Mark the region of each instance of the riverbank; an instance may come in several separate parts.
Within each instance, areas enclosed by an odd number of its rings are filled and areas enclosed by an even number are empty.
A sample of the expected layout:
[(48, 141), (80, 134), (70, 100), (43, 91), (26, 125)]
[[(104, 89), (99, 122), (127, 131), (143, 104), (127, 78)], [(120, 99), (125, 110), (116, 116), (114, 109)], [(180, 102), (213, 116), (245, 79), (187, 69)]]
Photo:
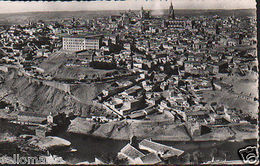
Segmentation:
[(7, 142), (11, 143), (16, 141), (17, 139), (15, 136), (11, 135), (8, 133), (0, 133), (0, 143), (4, 143)]
[(61, 152), (65, 152), (69, 151), (71, 143), (68, 141), (62, 138), (54, 136), (40, 137), (33, 135), (34, 131), (30, 130), (27, 126), (10, 123), (4, 119), (0, 119), (0, 164), (17, 164), (17, 160), (12, 160), (13, 155), (19, 154), (20, 157), (37, 157), (41, 156), (45, 158), (46, 163), (43, 164), (66, 164), (66, 162), (61, 158), (55, 155), (57, 151)]
[(28, 144), (31, 145), (35, 146), (41, 149), (52, 149), (62, 147), (68, 147), (72, 144), (70, 142), (64, 139), (58, 137), (50, 136), (40, 138), (40, 137), (33, 136), (29, 141), (28, 139)]
[(167, 121), (159, 122), (139, 120), (125, 120), (117, 122), (112, 122), (101, 124), (95, 122), (84, 118), (77, 117), (72, 121), (68, 128), (67, 132), (72, 133), (88, 135), (104, 138), (119, 140), (130, 140), (131, 136), (135, 136), (139, 139), (151, 138), (151, 139), (159, 141), (223, 141), (227, 140), (236, 141), (241, 141), (249, 139), (257, 139), (257, 128), (248, 127), (243, 130), (238, 127), (230, 127), (212, 128), (212, 131), (210, 133), (199, 136), (190, 136), (184, 124)]
[(181, 140), (183, 141), (187, 141), (191, 140), (189, 136), (185, 130), (185, 126), (182, 124), (175, 124), (168, 121), (161, 122), (157, 122), (132, 120), (125, 120), (117, 122), (112, 122), (101, 124), (97, 123), (93, 121), (87, 120), (84, 118), (79, 118), (79, 117), (72, 120), (67, 131), (70, 133), (75, 133), (80, 134), (91, 135), (104, 138), (108, 138), (118, 140), (129, 140), (134, 134), (138, 139), (151, 138), (154, 140), (163, 140), (167, 141), (168, 140), (177, 141)]
[[(68, 141), (62, 138), (50, 136), (46, 137), (39, 137), (32, 135), (20, 135), (19, 137), (8, 135), (10, 134), (4, 133), (5, 134), (0, 133), (0, 164), (22, 164), (23, 161), (20, 160), (20, 158), (28, 158), (28, 160), (23, 162), (30, 162), (26, 164), (68, 164), (67, 163), (67, 162), (63, 160), (63, 158), (56, 155), (52, 155), (52, 154), (56, 154), (55, 151), (64, 152), (70, 147), (71, 143)], [(38, 159), (40, 158), (42, 160), (29, 160), (29, 158)], [(36, 163), (39, 162), (41, 163)]]
[[(67, 140), (71, 142), (71, 146), (78, 151), (70, 154), (60, 154), (64, 160), (70, 163), (74, 164), (86, 161), (90, 163), (94, 162), (96, 157), (100, 159), (106, 159), (115, 157), (120, 150), (130, 141), (128, 140), (119, 140), (97, 137), (89, 135), (81, 134), (77, 134), (64, 132), (59, 134), (58, 136)], [(256, 145), (258, 141), (254, 140), (248, 140), (240, 142), (218, 141), (155, 141), (184, 151), (186, 152), (182, 158), (185, 160), (179, 159), (178, 161), (174, 158), (168, 162), (171, 164), (181, 164), (185, 163), (194, 162), (193, 155), (200, 153), (201, 158), (201, 162), (211, 161), (212, 159), (210, 155), (219, 156), (218, 159), (225, 160), (238, 160), (240, 159), (237, 152), (238, 149), (251, 145)], [(217, 150), (218, 154), (214, 154)]]
[[(154, 129), (147, 130), (151, 126), (148, 122), (136, 121), (128, 121), (126, 122), (122, 121), (115, 123), (114, 121), (113, 125), (109, 124), (100, 124), (104, 126), (102, 127), (98, 126), (97, 124), (92, 122), (85, 125), (87, 123), (76, 118), (77, 124), (81, 124), (86, 127), (89, 127), (89, 134), (75, 134), (67, 132), (63, 132), (55, 136), (62, 138), (71, 142), (70, 147), (78, 150), (76, 152), (70, 153), (61, 150), (57, 153), (53, 153), (61, 157), (67, 163), (75, 164), (79, 162), (86, 161), (93, 162), (96, 156), (108, 157), (110, 158), (117, 155), (117, 154), (129, 141), (129, 139), (122, 140), (123, 136), (125, 137), (126, 135), (119, 137), (120, 132), (122, 129), (124, 134), (131, 129), (131, 125), (139, 129), (139, 136), (145, 137), (145, 134), (140, 132), (145, 130), (149, 132), (149, 131)], [(183, 150), (188, 154), (193, 155), (193, 153), (201, 152), (204, 154), (203, 161), (204, 162), (211, 160), (207, 155), (209, 155), (209, 148), (211, 152), (214, 147), (222, 149), (223, 153), (229, 153), (231, 149), (235, 149), (229, 160), (235, 160), (240, 158), (234, 157), (238, 149), (243, 147), (247, 145), (254, 145), (256, 141), (252, 143), (252, 141), (235, 142), (223, 141), (207, 141), (199, 140), (201, 141), (182, 140), (178, 140), (176, 135), (174, 140), (170, 140), (174, 137), (166, 137), (156, 135), (154, 140), (173, 147)], [(46, 154), (34, 148), (22, 148), (19, 146), (28, 147), (30, 140), (35, 140), (31, 138), (29, 139), (21, 137), (17, 137), (18, 141), (13, 142), (19, 150), (26, 150), (26, 152), (18, 151), (13, 147), (14, 151), (10, 151), (11, 149), (8, 150), (9, 157), (16, 153), (33, 156), (40, 153), (40, 155), (46, 155)], [(165, 131), (171, 130), (170, 126), (174, 126), (174, 124), (167, 124), (166, 122), (157, 124), (153, 123), (156, 132), (161, 127)], [(99, 132), (102, 132), (110, 125), (110, 128), (107, 128), (107, 133), (112, 130), (112, 133), (108, 139), (108, 135), (105, 137), (97, 134), (98, 132), (91, 129), (99, 129)], [(74, 126), (78, 132), (84, 133), (85, 128), (79, 128), (79, 126)], [(37, 138), (39, 143), (46, 145), (45, 141)], [(180, 125), (175, 125), (174, 131), (176, 131), (179, 126), (179, 130), (182, 125), (178, 124)], [(151, 138), (151, 133), (146, 134)], [(176, 163), (176, 160), (169, 162), (172, 163)], [(127, 125), (128, 130), (124, 129)], [(136, 126), (141, 125), (139, 128)], [(3, 154), (8, 154), (4, 152)], [(114, 135), (113, 132), (116, 132)], [(164, 139), (160, 138), (164, 137)]]

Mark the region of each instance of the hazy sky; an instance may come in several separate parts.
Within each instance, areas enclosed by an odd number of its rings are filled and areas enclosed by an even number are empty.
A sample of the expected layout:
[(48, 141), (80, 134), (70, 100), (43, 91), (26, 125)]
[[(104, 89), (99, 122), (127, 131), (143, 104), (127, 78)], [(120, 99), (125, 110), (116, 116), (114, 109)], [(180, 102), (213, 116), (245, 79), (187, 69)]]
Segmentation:
[[(130, 9), (134, 10), (135, 9), (139, 10), (143, 5), (145, 9), (165, 9), (169, 7), (171, 0), (129, 0), (121, 1), (117, 0), (117, 1), (113, 0), (109, 1), (103, 0), (96, 0), (98, 1), (84, 2), (0, 2), (0, 13), (28, 12), (37, 11), (67, 11), (90, 10), (126, 10)], [(256, 8), (256, 0), (172, 0), (174, 8), (179, 9), (239, 9)]]

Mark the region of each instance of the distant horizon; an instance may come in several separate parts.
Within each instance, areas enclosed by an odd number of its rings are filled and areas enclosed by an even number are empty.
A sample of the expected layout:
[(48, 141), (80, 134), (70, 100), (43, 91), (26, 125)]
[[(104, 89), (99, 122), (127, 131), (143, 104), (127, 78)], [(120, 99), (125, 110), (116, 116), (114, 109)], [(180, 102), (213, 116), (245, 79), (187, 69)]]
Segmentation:
[[(130, 10), (76, 10), (68, 11), (64, 10), (64, 11), (63, 10), (55, 11), (28, 11), (16, 12), (4, 13), (0, 13), (0, 15), (11, 14), (28, 13), (45, 13), (58, 12), (97, 12), (102, 11), (100, 12), (113, 11), (139, 11), (141, 10), (135, 9), (137, 10), (133, 10), (129, 9)], [(235, 10), (257, 10), (254, 8), (247, 8), (243, 9), (174, 9), (175, 11), (182, 10), (200, 10), (204, 11), (213, 10), (211, 11), (218, 10), (230, 10), (228, 11)], [(153, 11), (168, 10), (166, 9), (157, 9), (151, 10), (148, 9), (146, 10)]]
[(256, 9), (256, 1), (254, 0), (193, 0), (124, 0), (126, 1), (118, 0), (111, 0), (109, 1), (73, 1), (57, 2), (43, 1), (36, 2), (32, 1), (28, 2), (15, 1), (17, 2), (3, 1), (0, 2), (0, 14), (22, 13), (41, 12), (63, 12), (68, 11), (66, 12), (81, 11), (113, 11), (111, 10), (119, 11), (131, 10), (136, 11), (140, 10), (142, 6), (146, 10), (165, 10), (169, 8), (171, 1), (175, 10), (229, 10), (252, 9)]

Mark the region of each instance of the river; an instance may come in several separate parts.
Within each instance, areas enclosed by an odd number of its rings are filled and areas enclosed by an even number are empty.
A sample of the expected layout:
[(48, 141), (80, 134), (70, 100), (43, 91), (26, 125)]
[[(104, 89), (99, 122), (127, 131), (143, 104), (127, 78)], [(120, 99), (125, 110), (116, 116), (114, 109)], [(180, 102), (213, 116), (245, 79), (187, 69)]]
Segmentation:
[[(256, 140), (249, 140), (241, 142), (235, 142), (219, 141), (221, 142), (213, 141), (207, 141), (199, 142), (189, 141), (159, 142), (185, 151), (184, 159), (175, 159), (169, 160), (169, 164), (183, 163), (183, 160), (186, 162), (206, 162), (212, 159), (213, 155), (217, 161), (217, 159), (222, 160), (240, 160), (238, 153), (239, 149), (249, 145), (256, 145)], [(116, 156), (119, 151), (129, 142), (127, 141), (122, 141), (102, 138), (84, 135), (67, 133), (61, 133), (56, 136), (64, 138), (72, 143), (72, 148), (77, 149), (77, 152), (71, 153), (63, 153), (59, 154), (64, 160), (73, 164), (84, 161), (93, 162), (95, 157), (100, 158), (105, 158), (112, 157)], [(193, 157), (198, 156), (200, 157)]]
[[(179, 149), (186, 151), (182, 159), (170, 159), (168, 164), (182, 164), (185, 162), (200, 162), (198, 163), (206, 162), (212, 159), (212, 156), (214, 156), (216, 160), (239, 160), (238, 150), (246, 146), (251, 145), (256, 145), (258, 141), (254, 140), (247, 140), (242, 142), (214, 141), (207, 141), (199, 142), (189, 141), (185, 141), (159, 142)], [(77, 149), (77, 151), (72, 153), (65, 153), (62, 151), (56, 154), (60, 156), (66, 161), (72, 164), (74, 164), (85, 161), (92, 162), (94, 161), (95, 157), (100, 158), (111, 158), (115, 157), (120, 150), (129, 142), (102, 138), (98, 137), (76, 134), (68, 133), (64, 131), (55, 133), (55, 137), (56, 136), (63, 138), (71, 142), (71, 147)], [(0, 156), (6, 154), (4, 155), (12, 156), (13, 153), (19, 153), (16, 143), (0, 143)], [(10, 128), (16, 131), (22, 129), (14, 129), (14, 126), (10, 124), (8, 125), (0, 120), (0, 129), (5, 130)]]

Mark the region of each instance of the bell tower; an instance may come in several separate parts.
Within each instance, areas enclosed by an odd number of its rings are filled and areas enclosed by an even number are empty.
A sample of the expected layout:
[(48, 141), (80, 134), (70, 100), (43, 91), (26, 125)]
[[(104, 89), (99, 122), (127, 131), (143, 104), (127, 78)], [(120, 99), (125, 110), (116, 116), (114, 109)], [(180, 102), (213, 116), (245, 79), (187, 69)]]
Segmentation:
[(140, 17), (143, 18), (144, 16), (144, 9), (142, 5), (140, 12)]
[(175, 15), (172, 2), (171, 3), (169, 9), (169, 18), (171, 19), (175, 19)]

